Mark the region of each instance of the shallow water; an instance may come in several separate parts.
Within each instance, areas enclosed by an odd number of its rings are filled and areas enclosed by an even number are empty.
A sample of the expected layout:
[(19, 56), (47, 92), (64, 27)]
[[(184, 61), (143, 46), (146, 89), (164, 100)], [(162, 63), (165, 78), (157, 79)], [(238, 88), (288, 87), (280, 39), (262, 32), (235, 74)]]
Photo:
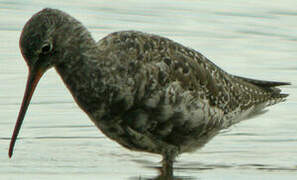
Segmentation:
[(15, 150), (13, 158), (9, 159), (7, 155), (9, 143), (23, 94), (27, 75), (27, 68), (19, 52), (18, 43), (21, 30), (25, 22), (36, 12), (45, 7), (59, 8), (74, 16), (86, 25), (96, 39), (102, 38), (109, 33), (120, 30), (138, 30), (165, 36), (199, 51), (225, 70), (233, 74), (261, 79), (292, 82), (291, 86), (283, 87), (284, 92), (290, 93), (287, 102), (271, 107), (269, 112), (259, 117), (240, 123), (215, 138), (202, 149), (194, 153), (181, 155), (175, 165), (175, 179), (297, 179), (297, 97), (296, 93), (297, 75), (297, 1), (292, 0), (276, 1), (238, 1), (234, 0), (224, 1), (215, 0), (205, 1), (191, 1), (187, 0), (171, 1), (167, 0), (160, 2), (156, 0), (139, 2), (134, 0), (113, 2), (92, 0), (78, 1), (39, 1), (1, 0), (0, 5), (0, 146), (0, 179), (137, 179), (152, 179), (158, 175), (160, 156), (126, 150), (100, 133), (73, 101), (71, 96), (54, 70), (50, 70), (42, 79), (35, 93), (25, 119)]

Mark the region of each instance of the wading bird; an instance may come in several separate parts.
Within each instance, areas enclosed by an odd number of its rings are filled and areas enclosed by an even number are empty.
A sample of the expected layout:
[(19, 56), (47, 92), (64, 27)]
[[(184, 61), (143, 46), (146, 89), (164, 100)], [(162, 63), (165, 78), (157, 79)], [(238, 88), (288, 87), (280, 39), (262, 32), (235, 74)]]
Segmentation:
[(13, 153), (13, 149), (29, 103), (39, 80), (48, 69), (54, 67), (71, 93), (78, 106), (86, 113), (93, 122), (106, 136), (131, 150), (142, 151), (163, 155), (163, 173), (172, 177), (172, 168), (174, 159), (181, 153), (194, 151), (204, 145), (222, 130), (240, 121), (262, 113), (264, 109), (268, 106), (284, 101), (288, 94), (282, 94), (276, 86), (286, 85), (290, 83), (257, 80), (231, 75), (221, 69), (198, 52), (166, 38), (137, 31), (123, 31), (110, 34), (97, 42), (92, 38), (90, 33), (78, 20), (59, 10), (46, 8), (32, 16), (23, 29), (20, 39), (20, 46), (21, 52), (29, 68), (29, 73), (25, 93), (13, 134), (9, 150), (9, 158)]

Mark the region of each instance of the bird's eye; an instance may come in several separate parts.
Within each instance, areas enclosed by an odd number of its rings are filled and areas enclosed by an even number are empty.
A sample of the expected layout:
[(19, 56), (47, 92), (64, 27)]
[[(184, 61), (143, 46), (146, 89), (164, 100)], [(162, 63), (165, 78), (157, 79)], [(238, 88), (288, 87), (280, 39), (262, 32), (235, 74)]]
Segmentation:
[(52, 44), (50, 43), (46, 43), (42, 46), (41, 51), (42, 54), (47, 54), (52, 51)]

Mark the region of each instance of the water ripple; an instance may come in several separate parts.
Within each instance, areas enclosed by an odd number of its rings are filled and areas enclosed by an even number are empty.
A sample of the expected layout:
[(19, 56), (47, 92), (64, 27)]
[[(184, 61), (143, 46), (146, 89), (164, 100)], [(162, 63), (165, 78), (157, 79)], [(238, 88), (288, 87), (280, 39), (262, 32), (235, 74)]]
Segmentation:
[[(18, 140), (25, 140), (40, 139), (44, 139), (42, 140), (46, 139), (48, 140), (55, 139), (61, 139), (59, 140), (68, 139), (104, 139), (105, 137), (101, 136), (103, 137), (93, 136), (41, 136), (37, 137), (19, 137)], [(0, 139), (1, 140), (6, 140), (10, 141), (12, 139), (9, 137), (3, 137), (1, 138)]]

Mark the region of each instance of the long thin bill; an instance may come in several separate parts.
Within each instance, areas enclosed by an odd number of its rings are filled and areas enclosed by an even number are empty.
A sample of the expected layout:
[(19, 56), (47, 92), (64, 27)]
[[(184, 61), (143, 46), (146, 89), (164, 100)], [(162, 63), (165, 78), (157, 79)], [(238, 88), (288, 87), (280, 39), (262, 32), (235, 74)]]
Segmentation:
[(28, 77), (26, 88), (22, 103), (21, 108), (18, 115), (17, 121), (15, 125), (15, 126), (11, 140), (8, 154), (10, 159), (12, 155), (15, 143), (21, 127), (22, 123), (31, 99), (35, 89), (38, 83), (44, 72), (44, 71), (40, 70), (34, 71), (35, 70), (31, 71), (30, 69)]

